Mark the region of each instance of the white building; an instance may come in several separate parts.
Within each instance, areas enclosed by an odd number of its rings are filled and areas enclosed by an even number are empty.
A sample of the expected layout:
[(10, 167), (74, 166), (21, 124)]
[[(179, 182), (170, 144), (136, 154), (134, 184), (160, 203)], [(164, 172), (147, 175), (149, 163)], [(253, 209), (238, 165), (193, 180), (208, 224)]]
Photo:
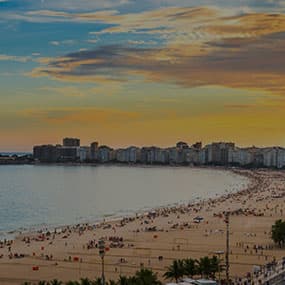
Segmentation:
[(263, 165), (266, 167), (277, 167), (277, 149), (275, 148), (264, 148), (263, 150), (262, 148), (263, 158)]
[(126, 152), (126, 157), (128, 162), (133, 163), (137, 163), (135, 162), (139, 161), (140, 157), (140, 149), (138, 147), (132, 146), (130, 147), (129, 147), (125, 150)]
[(285, 148), (277, 148), (277, 168), (285, 168)]
[(212, 145), (206, 145), (203, 150), (203, 152), (204, 152), (202, 156), (203, 158), (203, 164), (205, 164), (212, 163), (213, 159), (213, 149)]
[(235, 148), (230, 150), (229, 155), (229, 163), (232, 164), (237, 164), (241, 166), (244, 166), (249, 165), (253, 163), (253, 155), (249, 149), (247, 148), (237, 148), (237, 147)]
[(112, 149), (110, 147), (106, 146), (100, 146), (98, 150), (98, 159), (99, 161), (105, 163), (103, 162), (108, 162), (113, 158), (112, 155)]
[(176, 164), (178, 160), (178, 149), (176, 147), (172, 147), (167, 149), (169, 154), (169, 163), (172, 164)]
[(91, 157), (90, 147), (86, 146), (82, 146), (78, 148), (78, 155), (81, 162), (83, 162), (92, 158)]
[(200, 153), (199, 155), (200, 151), (201, 150), (194, 148), (183, 149), (184, 154), (184, 158), (186, 163), (189, 164), (200, 164), (200, 157), (199, 159)]
[(116, 152), (116, 160), (119, 162), (127, 162), (127, 158), (126, 151), (125, 149), (117, 149)]

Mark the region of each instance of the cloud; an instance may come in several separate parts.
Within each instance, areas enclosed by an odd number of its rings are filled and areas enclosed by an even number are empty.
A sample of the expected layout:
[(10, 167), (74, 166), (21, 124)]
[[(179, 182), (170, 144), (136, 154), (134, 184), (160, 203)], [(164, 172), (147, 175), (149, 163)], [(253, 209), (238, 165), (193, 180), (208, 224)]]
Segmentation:
[(0, 54), (0, 61), (13, 61), (17, 62), (24, 63), (31, 61), (32, 61), (32, 57), (28, 56), (16, 56), (12, 55)]
[(55, 0), (43, 0), (40, 6), (43, 8), (50, 8), (59, 10), (60, 9), (76, 11), (77, 10), (84, 10), (84, 11), (100, 9), (106, 9), (108, 8), (121, 6), (129, 4), (131, 2), (128, 0), (79, 0), (81, 1), (75, 0), (59, 0), (61, 1)]
[(98, 42), (98, 40), (96, 39), (90, 39), (86, 41), (89, 43), (94, 43), (94, 44)]
[(248, 109), (254, 107), (253, 105), (249, 104), (228, 104), (223, 106), (227, 109), (238, 110), (240, 110), (238, 111), (245, 109), (243, 110)]
[(77, 41), (72, 39), (68, 39), (70, 40), (55, 41), (51, 41), (48, 43), (55, 46), (64, 45), (73, 45), (77, 43)]
[(262, 10), (266, 11), (270, 8), (272, 10), (284, 7), (284, 0), (211, 0), (175, 0), (175, 2), (172, 0), (116, 0), (61, 0), (24, 0), (26, 1), (18, 0), (13, 0), (11, 6), (12, 8), (19, 7), (31, 10), (48, 9), (58, 11), (72, 11), (70, 12), (79, 11), (90, 11), (115, 8), (124, 11), (136, 11), (151, 10), (163, 7), (186, 7), (209, 6), (223, 7), (241, 9), (254, 9), (259, 11)]
[(278, 33), (254, 39), (226, 39), (222, 41), (210, 42), (205, 50), (192, 52), (191, 46), (170, 46), (159, 48), (150, 48), (128, 47), (115, 45), (102, 47), (92, 50), (69, 54), (64, 57), (51, 60), (47, 66), (33, 70), (33, 76), (48, 76), (62, 80), (100, 82), (117, 80), (126, 80), (132, 76), (139, 75), (144, 77), (145, 81), (158, 82), (167, 82), (186, 87), (216, 85), (237, 88), (264, 90), (279, 94), (285, 94), (285, 88), (283, 83), (285, 74), (285, 58), (284, 54), (285, 44), (285, 33)]
[(78, 98), (86, 97), (87, 93), (83, 92), (81, 88), (79, 88), (71, 86), (56, 87), (44, 86), (46, 87), (42, 87), (38, 90), (49, 92), (48, 93), (54, 94), (54, 93), (65, 96), (70, 97), (80, 97)]
[(53, 59), (48, 59), (30, 73), (32, 77), (47, 76), (60, 80), (83, 82), (100, 82), (125, 81), (135, 75), (143, 76), (146, 81), (159, 82), (168, 82), (187, 87), (213, 85), (217, 85), (235, 88), (247, 88), (270, 91), (284, 94), (283, 80), (285, 72), (285, 58), (284, 54), (285, 42), (285, 15), (272, 13), (268, 14), (262, 13), (236, 14), (228, 10), (205, 7), (169, 7), (138, 13), (120, 14), (116, 11), (103, 11), (91, 13), (74, 13), (47, 11), (36, 11), (29, 14), (57, 17), (74, 18), (78, 20), (87, 19), (111, 25), (103, 30), (95, 33), (125, 34), (128, 39), (128, 34), (148, 34), (161, 44), (146, 48), (144, 44), (148, 39), (138, 40), (130, 39), (125, 42), (129, 45), (113, 45), (99, 46), (93, 50), (84, 50)]
[(52, 59), (53, 58), (41, 57), (40, 58), (40, 53), (32, 53), (32, 55), (30, 56), (22, 56), (14, 55), (0, 54), (0, 61), (12, 61), (25, 64), (26, 63), (30, 62), (34, 62), (42, 64), (48, 64)]
[(52, 124), (65, 125), (65, 124), (70, 125), (70, 124), (79, 125), (83, 124), (88, 125), (92, 125), (96, 122), (100, 122), (103, 126), (104, 124), (113, 125), (120, 124), (123, 122), (127, 122), (134, 119), (140, 116), (135, 112), (117, 110), (117, 109), (98, 108), (94, 107), (82, 108), (78, 107), (70, 108), (62, 108), (43, 110), (25, 110), (21, 112), (22, 116), (30, 119), (42, 121), (46, 123)]
[(163, 42), (178, 44), (196, 44), (220, 39), (231, 38), (249, 38), (284, 31), (285, 21), (285, 16), (281, 14), (250, 13), (244, 14), (233, 10), (204, 7), (167, 7), (149, 11), (145, 11), (137, 13), (130, 13), (122, 14), (115, 10), (111, 10), (82, 13), (73, 13), (45, 10), (41, 10), (31, 11), (22, 16), (28, 18), (31, 22), (35, 16), (35, 20), (50, 21), (74, 21), (93, 22), (107, 24), (108, 26), (98, 31), (88, 32), (92, 35), (117, 34), (132, 34), (151, 35), (155, 36)]
[(52, 41), (48, 43), (52, 44), (50, 45), (59, 46), (60, 44), (60, 42), (58, 41)]
[(72, 0), (28, 0), (22, 1), (24, 0), (16, 0), (10, 1), (0, 0), (0, 2), (11, 2), (11, 4), (6, 7), (12, 9), (19, 8), (19, 10), (28, 10), (49, 9), (53, 10), (62, 11), (61, 10), (74, 12), (75, 11), (86, 11), (102, 9), (108, 9), (114, 7), (122, 7), (127, 6), (132, 2), (129, 0)]

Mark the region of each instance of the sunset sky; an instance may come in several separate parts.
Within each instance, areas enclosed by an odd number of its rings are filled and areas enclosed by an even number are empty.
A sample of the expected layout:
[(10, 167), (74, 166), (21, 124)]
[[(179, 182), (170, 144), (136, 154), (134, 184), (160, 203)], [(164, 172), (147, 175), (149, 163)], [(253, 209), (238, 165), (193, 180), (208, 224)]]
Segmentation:
[(83, 145), (95, 141), (115, 147), (133, 145), (147, 145), (170, 146), (180, 139), (189, 142), (233, 141), (242, 146), (285, 145), (285, 1), (280, 0), (0, 0), (0, 151), (31, 151), (34, 144), (59, 143), (64, 136), (80, 137)]

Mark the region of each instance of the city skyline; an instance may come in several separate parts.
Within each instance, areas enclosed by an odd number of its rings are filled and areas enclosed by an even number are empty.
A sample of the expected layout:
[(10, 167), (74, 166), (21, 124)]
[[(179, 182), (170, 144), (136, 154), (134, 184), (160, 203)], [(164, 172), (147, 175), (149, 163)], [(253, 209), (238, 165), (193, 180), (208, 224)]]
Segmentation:
[[(154, 143), (150, 144), (134, 144), (130, 143), (120, 144), (109, 144), (103, 141), (95, 141), (91, 139), (82, 141), (84, 140), (79, 139), (80, 141), (80, 146), (84, 147), (89, 145), (93, 142), (97, 142), (101, 146), (106, 146), (116, 150), (117, 149), (125, 149), (130, 147), (145, 148), (149, 148), (154, 147), (166, 149), (166, 148), (170, 148), (174, 146), (179, 142), (185, 142), (190, 147), (198, 143), (201, 143), (203, 147), (209, 145), (217, 143), (235, 143), (236, 147), (243, 148), (261, 148), (259, 149), (268, 148), (285, 148), (285, 145), (281, 145), (275, 144), (277, 145), (255, 144), (239, 144), (232, 140), (224, 140), (220, 139), (213, 141), (198, 141), (190, 140), (192, 141), (181, 139), (174, 139), (169, 143), (164, 143), (158, 144)], [(50, 141), (43, 141), (37, 144), (31, 145), (26, 148), (21, 147), (19, 151), (14, 149), (10, 149), (4, 150), (0, 149), (0, 153), (16, 153), (33, 153), (33, 146), (53, 145), (54, 146), (58, 145), (62, 145), (62, 137), (58, 140), (54, 141), (48, 140)]]
[(166, 1), (110, 0), (106, 1), (76, 0), (63, 1), (47, 0), (0, 0), (0, 35), (3, 40), (0, 45), (0, 82), (1, 86), (0, 101), (0, 151), (32, 151), (31, 146), (60, 141), (63, 135), (81, 138), (84, 145), (95, 139), (113, 147), (156, 145), (163, 147), (171, 145), (180, 140), (190, 142), (202, 141), (206, 144), (215, 141), (233, 141), (240, 146), (285, 146), (285, 93), (283, 84), (285, 73), (285, 6), (283, 1), (262, 0), (258, 1), (250, 0), (230, 1), (220, 0), (188, 0)]
[(226, 165), (231, 165), (245, 167), (266, 167), (285, 168), (285, 148), (279, 147), (258, 148), (254, 147), (241, 148), (236, 146), (234, 142), (214, 142), (205, 146), (201, 142), (197, 142), (191, 145), (182, 141), (177, 142), (175, 146), (164, 148), (153, 146), (149, 147), (145, 146), (140, 148), (136, 146), (130, 146), (126, 148), (122, 148), (114, 149), (106, 145), (101, 145), (96, 141), (87, 146), (81, 146), (79, 138), (64, 138), (62, 144), (52, 145), (38, 145), (33, 147), (33, 158), (38, 161), (47, 163), (68, 162), (96, 162), (107, 163), (111, 162), (128, 163), (184, 165), (205, 165), (209, 164)]

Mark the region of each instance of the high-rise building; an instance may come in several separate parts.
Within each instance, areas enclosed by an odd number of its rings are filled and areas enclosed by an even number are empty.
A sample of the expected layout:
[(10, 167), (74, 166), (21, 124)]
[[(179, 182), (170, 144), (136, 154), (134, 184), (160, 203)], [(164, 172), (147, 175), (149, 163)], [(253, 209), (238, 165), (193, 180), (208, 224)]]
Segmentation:
[(194, 148), (197, 149), (202, 149), (202, 142), (197, 142), (191, 146)]
[(42, 145), (40, 146), (34, 146), (33, 151), (33, 155), (34, 159), (38, 160), (41, 162), (56, 162), (58, 161), (60, 157), (60, 153), (57, 146), (51, 145)]
[(99, 162), (106, 163), (104, 162), (108, 162), (112, 160), (112, 156), (111, 153), (113, 150), (113, 149), (107, 146), (103, 145), (98, 148), (98, 158)]
[(63, 141), (63, 146), (66, 147), (79, 147), (80, 145), (80, 139), (76, 138), (64, 138)]
[(278, 147), (277, 152), (277, 168), (285, 168), (285, 149), (283, 148)]
[(99, 143), (97, 142), (92, 142), (90, 145), (90, 156), (91, 160), (97, 160), (98, 158), (98, 147)]
[(180, 142), (177, 143), (176, 146), (178, 149), (185, 149), (189, 148), (188, 144), (185, 142), (180, 141)]
[(72, 146), (68, 147), (69, 146), (67, 146), (58, 147), (58, 149), (60, 154), (60, 158), (58, 159), (62, 162), (71, 162), (78, 161), (80, 158), (80, 147), (76, 147)]
[(230, 142), (228, 143), (222, 142), (218, 142), (220, 143), (212, 143), (212, 162), (215, 164), (219, 164), (224, 165), (229, 163), (229, 156), (230, 150), (235, 148), (235, 144)]

